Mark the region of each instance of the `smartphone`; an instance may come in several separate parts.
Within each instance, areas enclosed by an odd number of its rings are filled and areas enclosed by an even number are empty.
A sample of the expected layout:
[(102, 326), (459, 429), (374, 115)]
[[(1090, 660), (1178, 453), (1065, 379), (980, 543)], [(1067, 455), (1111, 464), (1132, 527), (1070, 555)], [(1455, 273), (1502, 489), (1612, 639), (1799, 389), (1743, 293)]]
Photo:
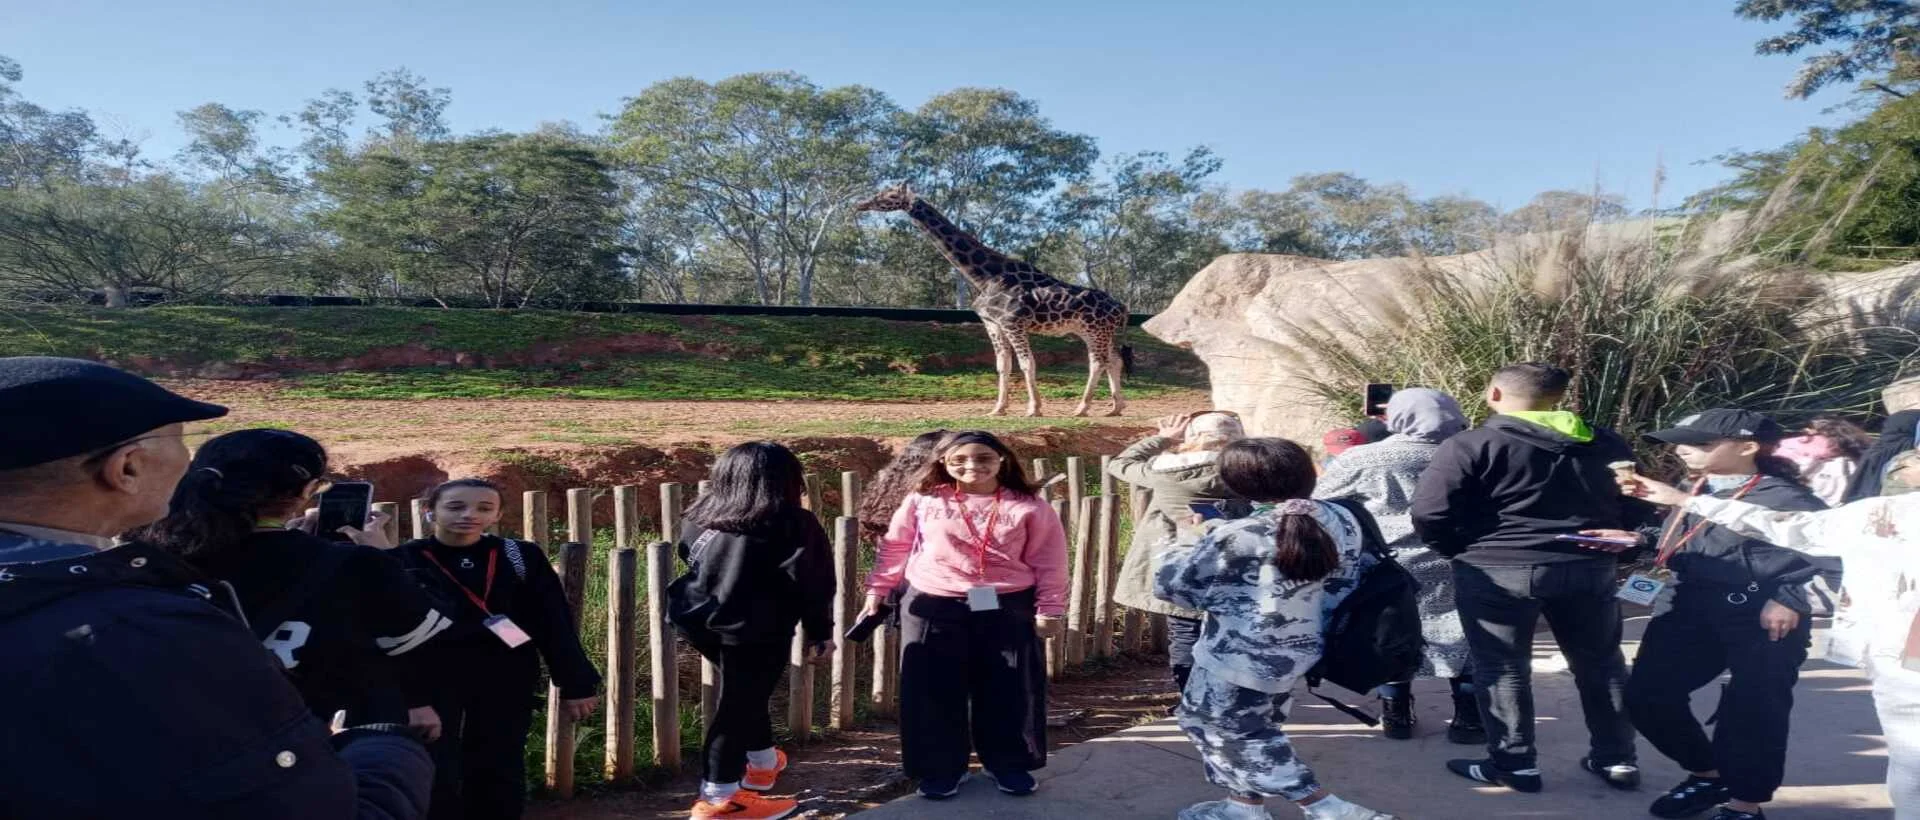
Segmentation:
[(350, 540), (338, 530), (346, 526), (364, 529), (370, 516), (374, 488), (371, 482), (337, 482), (319, 496), (315, 534), (323, 538), (340, 541)]
[(1363, 415), (1369, 417), (1384, 417), (1387, 412), (1387, 405), (1396, 390), (1395, 385), (1383, 383), (1368, 383), (1365, 388), (1363, 408)]
[(1226, 512), (1219, 501), (1212, 500), (1196, 500), (1189, 503), (1189, 509), (1204, 520), (1212, 520), (1226, 518)]
[(1631, 540), (1596, 537), (1573, 534), (1563, 534), (1555, 536), (1555, 540), (1560, 541), (1587, 544), (1592, 544), (1614, 546), (1635, 546), (1639, 545), (1639, 540)]

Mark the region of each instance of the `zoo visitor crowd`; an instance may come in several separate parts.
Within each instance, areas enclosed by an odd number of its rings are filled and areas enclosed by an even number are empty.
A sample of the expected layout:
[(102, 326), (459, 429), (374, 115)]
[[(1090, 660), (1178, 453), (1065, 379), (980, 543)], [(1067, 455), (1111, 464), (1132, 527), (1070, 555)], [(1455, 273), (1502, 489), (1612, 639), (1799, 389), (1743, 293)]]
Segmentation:
[[(1284, 725), (1301, 681), (1377, 692), (1384, 738), (1415, 738), (1414, 678), (1444, 679), (1452, 702), (1445, 738), (1486, 751), (1443, 764), (1461, 779), (1527, 793), (1548, 787), (1535, 746), (1531, 664), (1536, 623), (1544, 617), (1572, 674), (1591, 743), (1579, 768), (1617, 790), (1638, 789), (1637, 734), (1688, 773), (1647, 807), (1656, 818), (1758, 819), (1783, 782), (1793, 693), (1816, 613), (1835, 618), (1830, 657), (1866, 668), (1888, 750), (1887, 784), (1899, 819), (1920, 818), (1920, 464), (1913, 442), (1920, 411), (1894, 413), (1877, 440), (1832, 417), (1792, 433), (1762, 414), (1732, 407), (1692, 414), (1646, 436), (1685, 469), (1678, 485), (1647, 477), (1627, 441), (1560, 408), (1570, 376), (1555, 366), (1525, 362), (1492, 373), (1484, 398), (1493, 415), (1473, 428), (1456, 398), (1425, 388), (1400, 389), (1366, 425), (1327, 434), (1324, 461), (1288, 439), (1250, 437), (1232, 412), (1174, 415), (1111, 461), (1111, 475), (1149, 493), (1114, 583), (1117, 603), (1166, 618), (1175, 716), (1223, 797), (1183, 809), (1183, 820), (1267, 819), (1276, 797), (1314, 820), (1391, 818), (1335, 795), (1291, 745)], [(188, 451), (184, 426), (226, 413), (105, 365), (61, 358), (0, 358), (0, 699), (11, 705), (0, 763), (0, 818), (520, 818), (524, 808), (526, 743), (544, 676), (559, 692), (559, 719), (580, 721), (596, 709), (602, 678), (584, 650), (562, 585), (540, 544), (492, 534), (503, 515), (501, 489), (479, 478), (449, 480), (423, 496), (430, 537), (390, 544), (380, 519), (319, 533), (314, 503), (333, 482), (325, 448), (297, 431), (228, 431)], [(1069, 593), (1068, 543), (1061, 521), (1009, 446), (988, 432), (938, 430), (915, 438), (874, 481), (856, 513), (877, 551), (855, 630), (834, 634), (835, 576), (826, 532), (806, 507), (802, 463), (782, 445), (752, 441), (721, 453), (676, 545), (686, 570), (669, 586), (667, 620), (719, 673), (691, 818), (779, 818), (800, 808), (778, 788), (789, 759), (776, 745), (768, 706), (799, 631), (805, 656), (820, 660), (884, 622), (900, 629), (900, 741), (904, 768), (928, 801), (956, 795), (975, 760), (999, 792), (1029, 796), (1047, 759), (1045, 640), (1062, 634)], [(1633, 664), (1622, 653), (1622, 603), (1652, 607)], [(1710, 734), (1691, 711), (1690, 696), (1728, 674)]]

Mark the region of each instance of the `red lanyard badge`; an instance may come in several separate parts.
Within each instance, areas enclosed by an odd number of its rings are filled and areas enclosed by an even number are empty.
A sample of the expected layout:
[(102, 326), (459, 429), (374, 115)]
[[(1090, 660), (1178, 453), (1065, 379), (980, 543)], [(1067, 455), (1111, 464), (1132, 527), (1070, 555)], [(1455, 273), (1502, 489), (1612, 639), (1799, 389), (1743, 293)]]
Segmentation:
[(485, 614), (492, 615), (485, 601), (490, 597), (497, 567), (498, 552), (489, 552), (485, 585), (481, 594), (477, 595), (455, 576), (428, 551), (422, 550), (421, 554), (436, 566), (450, 580)]
[[(1708, 525), (1713, 522), (1703, 517), (1681, 537), (1669, 545), (1673, 535), (1677, 531), (1679, 522), (1685, 518), (1684, 507), (1674, 513), (1663, 533), (1660, 544), (1656, 552), (1655, 567), (1665, 568), (1670, 558), (1681, 550)], [(1755, 475), (1741, 487), (1729, 500), (1738, 500), (1760, 483), (1762, 476)], [(1699, 496), (1708, 485), (1704, 478), (1693, 487), (1693, 495)]]
[(978, 571), (983, 584), (985, 580), (989, 546), (994, 543), (993, 532), (1001, 511), (1002, 490), (997, 488), (994, 493), (993, 502), (988, 514), (984, 534), (975, 526), (966, 506), (964, 493), (956, 485), (954, 499), (960, 505), (960, 517), (967, 528), (978, 553)]

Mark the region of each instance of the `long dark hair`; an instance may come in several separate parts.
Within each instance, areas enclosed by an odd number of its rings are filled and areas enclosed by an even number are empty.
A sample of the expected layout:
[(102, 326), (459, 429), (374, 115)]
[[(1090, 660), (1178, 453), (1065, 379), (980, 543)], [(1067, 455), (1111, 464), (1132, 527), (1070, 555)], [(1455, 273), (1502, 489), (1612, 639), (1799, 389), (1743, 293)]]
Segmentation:
[[(1295, 442), (1278, 438), (1249, 438), (1234, 442), (1222, 450), (1218, 460), (1221, 480), (1235, 494), (1258, 502), (1284, 502), (1309, 499), (1317, 481), (1312, 454)], [(1331, 535), (1309, 513), (1284, 513), (1279, 516), (1274, 565), (1287, 580), (1308, 581), (1323, 579), (1339, 567), (1339, 550)]]
[(711, 529), (734, 533), (747, 533), (770, 527), (801, 509), (806, 487), (803, 468), (796, 456), (781, 444), (765, 441), (755, 441), (734, 446), (719, 456), (712, 470), (709, 488), (684, 514), (692, 530)]
[(1815, 418), (1807, 427), (1816, 435), (1824, 436), (1830, 443), (1836, 455), (1856, 460), (1862, 457), (1873, 442), (1871, 435), (1854, 423), (1838, 416), (1827, 415)]
[(926, 493), (956, 486), (957, 482), (945, 469), (944, 458), (959, 446), (974, 444), (986, 446), (1001, 457), (997, 480), (1000, 487), (1016, 493), (1031, 496), (1036, 494), (1036, 489), (1026, 475), (1019, 459), (1010, 448), (989, 432), (979, 430), (952, 432), (937, 444), (932, 458), (922, 469), (916, 486), (919, 492)]
[(910, 441), (895, 458), (878, 473), (860, 500), (857, 516), (864, 531), (871, 536), (884, 535), (893, 515), (907, 495), (914, 491), (927, 463), (933, 456), (936, 446), (951, 432), (943, 429), (921, 434)]
[(217, 436), (201, 446), (172, 496), (169, 515), (138, 532), (135, 537), (185, 557), (231, 547), (252, 534), (261, 516), (301, 500), (308, 484), (324, 476), (327, 466), (327, 452), (316, 440), (301, 434), (279, 429), (248, 429)]

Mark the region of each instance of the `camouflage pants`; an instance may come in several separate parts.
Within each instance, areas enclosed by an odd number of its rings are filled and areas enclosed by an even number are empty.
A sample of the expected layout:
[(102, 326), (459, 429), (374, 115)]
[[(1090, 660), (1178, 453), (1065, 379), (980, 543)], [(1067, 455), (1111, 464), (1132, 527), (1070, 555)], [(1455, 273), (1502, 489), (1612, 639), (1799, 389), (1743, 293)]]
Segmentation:
[(1274, 694), (1243, 688), (1215, 677), (1204, 665), (1196, 665), (1183, 692), (1178, 722), (1203, 756), (1209, 781), (1241, 797), (1281, 796), (1294, 802), (1311, 796), (1320, 788), (1311, 769), (1297, 757), (1282, 727), (1291, 704), (1288, 693)]

